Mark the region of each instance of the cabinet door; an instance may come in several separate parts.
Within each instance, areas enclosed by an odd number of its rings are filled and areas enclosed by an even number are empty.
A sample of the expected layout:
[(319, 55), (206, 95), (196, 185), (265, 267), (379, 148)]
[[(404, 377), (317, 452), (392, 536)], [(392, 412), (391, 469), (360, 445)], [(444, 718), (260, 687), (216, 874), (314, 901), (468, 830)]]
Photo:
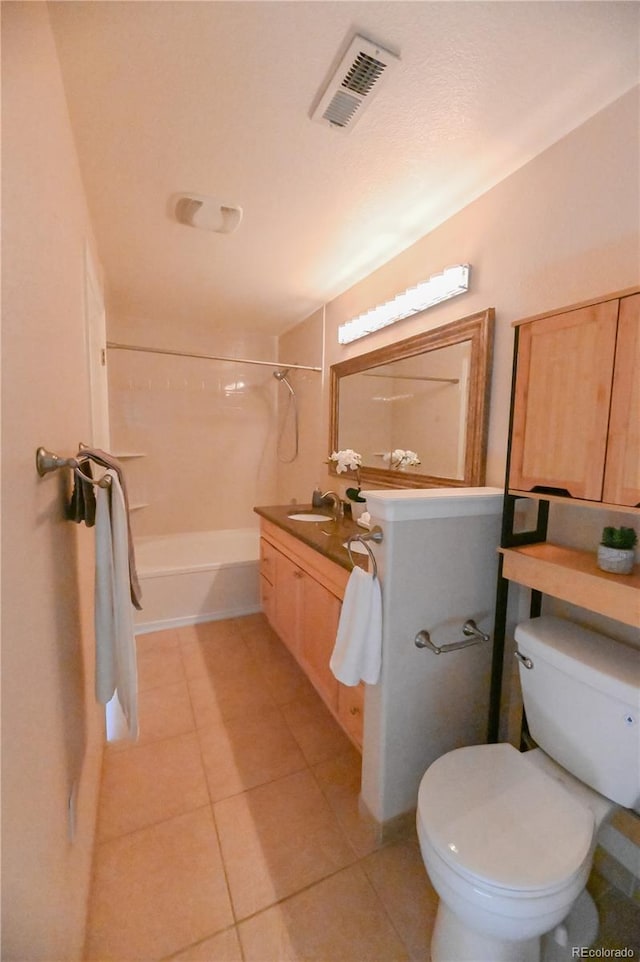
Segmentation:
[(340, 600), (326, 588), (306, 574), (303, 580), (303, 596), (300, 637), (300, 660), (313, 684), (328, 704), (335, 710), (337, 706), (337, 691), (338, 683), (329, 666), (336, 638), (341, 606)]
[(343, 727), (358, 746), (362, 749), (363, 735), (364, 707), (364, 685), (361, 681), (359, 685), (351, 687), (338, 684), (338, 717)]
[(621, 299), (620, 304), (616, 349), (603, 500), (610, 503), (631, 506), (640, 505), (640, 293)]
[(524, 324), (520, 326), (509, 487), (517, 489), (549, 488), (569, 492), (573, 497), (598, 501), (602, 498), (608, 423), (619, 301), (613, 300)]
[(299, 637), (303, 573), (299, 567), (283, 554), (277, 552), (275, 558), (275, 585), (274, 618), (273, 626), (280, 637), (297, 659), (299, 656)]

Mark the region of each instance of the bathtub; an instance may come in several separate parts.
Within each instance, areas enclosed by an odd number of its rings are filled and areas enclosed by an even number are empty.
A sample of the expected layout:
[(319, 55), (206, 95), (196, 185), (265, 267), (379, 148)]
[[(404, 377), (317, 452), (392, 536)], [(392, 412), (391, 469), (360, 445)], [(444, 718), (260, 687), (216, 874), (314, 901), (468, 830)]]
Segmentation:
[(135, 539), (136, 565), (141, 587), (143, 610), (135, 612), (135, 633), (142, 633), (206, 621), (240, 616), (261, 610), (259, 598), (259, 532), (257, 527), (142, 537)]

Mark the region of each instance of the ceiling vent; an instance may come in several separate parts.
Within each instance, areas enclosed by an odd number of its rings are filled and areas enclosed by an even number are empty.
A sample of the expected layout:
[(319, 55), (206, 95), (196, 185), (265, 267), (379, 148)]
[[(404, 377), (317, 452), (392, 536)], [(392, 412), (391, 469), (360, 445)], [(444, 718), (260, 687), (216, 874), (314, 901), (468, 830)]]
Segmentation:
[(224, 204), (215, 198), (198, 194), (175, 196), (175, 216), (179, 223), (209, 231), (227, 234), (233, 232), (239, 227), (243, 213), (242, 208)]
[(357, 34), (329, 82), (311, 116), (312, 120), (339, 129), (352, 128), (399, 61), (398, 56)]

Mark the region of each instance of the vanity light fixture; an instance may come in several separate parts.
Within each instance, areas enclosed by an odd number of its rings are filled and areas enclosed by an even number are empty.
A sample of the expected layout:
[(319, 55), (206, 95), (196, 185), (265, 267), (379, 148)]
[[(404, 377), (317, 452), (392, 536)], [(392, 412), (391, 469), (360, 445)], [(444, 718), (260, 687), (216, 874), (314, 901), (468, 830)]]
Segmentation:
[(338, 330), (338, 343), (347, 344), (361, 337), (379, 330), (409, 316), (421, 312), (434, 305), (468, 291), (470, 265), (456, 265), (445, 269), (442, 273), (433, 275), (423, 282), (395, 296), (392, 300), (377, 306), (341, 325)]

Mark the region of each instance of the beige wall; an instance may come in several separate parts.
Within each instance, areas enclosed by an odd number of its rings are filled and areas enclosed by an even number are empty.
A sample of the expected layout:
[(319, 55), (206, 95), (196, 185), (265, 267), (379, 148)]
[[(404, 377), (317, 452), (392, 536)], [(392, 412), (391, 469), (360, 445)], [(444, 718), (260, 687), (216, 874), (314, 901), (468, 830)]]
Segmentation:
[[(58, 476), (38, 479), (35, 469), (35, 449), (42, 444), (66, 456), (75, 453), (79, 441), (89, 439), (89, 399), (85, 357), (83, 299), (85, 243), (90, 230), (46, 6), (39, 3), (2, 4), (3, 220), (3, 406), (2, 551), (3, 573), (2, 638), (2, 959), (47, 962), (81, 959), (102, 743), (102, 716), (93, 699), (92, 618), (93, 532), (63, 520), (64, 479)], [(79, 794), (75, 841), (68, 839), (67, 801), (74, 784)]]
[[(398, 256), (326, 306), (322, 416), (320, 428), (314, 411), (312, 424), (303, 416), (303, 432), (308, 438), (305, 456), (310, 463), (296, 476), (305, 482), (297, 487), (292, 474), (284, 485), (281, 471), (279, 496), (308, 499), (308, 478), (320, 472), (326, 459), (329, 409), (328, 371), (331, 364), (493, 306), (497, 309), (486, 483), (501, 486), (504, 481), (513, 341), (512, 320), (639, 283), (640, 252), (638, 229), (639, 195), (638, 92), (635, 88)], [(341, 323), (449, 265), (464, 262), (472, 264), (471, 292), (345, 347), (337, 344), (337, 328)], [(337, 483), (325, 473), (322, 484)], [(300, 338), (306, 322), (296, 328)]]
[[(257, 526), (253, 505), (275, 502), (276, 412), (279, 386), (272, 375), (272, 367), (113, 350), (109, 352), (109, 383), (112, 451), (144, 453), (145, 457), (125, 461), (131, 504), (147, 504), (131, 514), (134, 536)], [(184, 329), (173, 333), (159, 330), (153, 322), (115, 317), (108, 321), (109, 338), (114, 341), (224, 356), (272, 360), (276, 354), (275, 338), (258, 335), (232, 336), (212, 333), (198, 337)]]

